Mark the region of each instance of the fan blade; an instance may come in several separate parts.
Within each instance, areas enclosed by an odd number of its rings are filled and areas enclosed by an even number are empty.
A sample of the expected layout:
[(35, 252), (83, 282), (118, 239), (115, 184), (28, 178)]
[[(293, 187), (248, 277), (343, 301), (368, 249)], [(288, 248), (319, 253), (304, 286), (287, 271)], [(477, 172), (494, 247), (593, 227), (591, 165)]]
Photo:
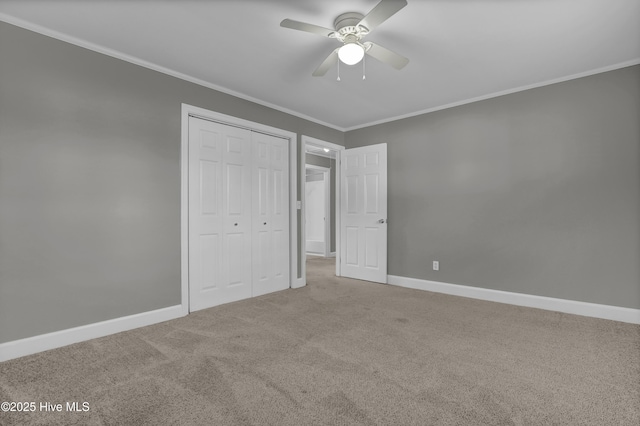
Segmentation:
[(337, 48), (323, 61), (313, 73), (312, 75), (316, 77), (319, 76), (324, 76), (331, 67), (337, 63), (338, 57), (338, 52), (339, 48)]
[(386, 63), (399, 70), (406, 66), (409, 61), (410, 60), (392, 51), (381, 46), (371, 42), (364, 43), (367, 48), (365, 53), (380, 61)]
[(296, 30), (303, 31), (323, 36), (328, 37), (336, 31), (334, 30), (310, 24), (289, 19), (284, 19), (280, 24), (281, 27), (288, 28)]
[(371, 31), (407, 5), (407, 0), (381, 0), (357, 25), (366, 27), (369, 31)]

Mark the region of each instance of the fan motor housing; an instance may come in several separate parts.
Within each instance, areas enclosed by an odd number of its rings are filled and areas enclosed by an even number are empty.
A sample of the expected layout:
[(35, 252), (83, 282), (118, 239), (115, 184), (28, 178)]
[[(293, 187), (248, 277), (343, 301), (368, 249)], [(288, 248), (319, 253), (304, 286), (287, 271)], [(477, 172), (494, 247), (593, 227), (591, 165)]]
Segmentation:
[(340, 30), (345, 27), (355, 27), (365, 16), (361, 14), (356, 12), (349, 12), (342, 14), (337, 17), (334, 22), (334, 26), (336, 30)]
[(357, 41), (369, 32), (367, 28), (363, 26), (357, 26), (365, 16), (360, 13), (354, 12), (348, 12), (338, 16), (333, 23), (336, 30), (335, 37), (345, 43)]

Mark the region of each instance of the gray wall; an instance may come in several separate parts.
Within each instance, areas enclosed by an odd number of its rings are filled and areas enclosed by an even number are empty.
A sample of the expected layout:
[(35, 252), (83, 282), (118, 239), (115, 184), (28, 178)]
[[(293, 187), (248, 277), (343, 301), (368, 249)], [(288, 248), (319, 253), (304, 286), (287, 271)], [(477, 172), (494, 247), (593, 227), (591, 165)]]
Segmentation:
[(336, 160), (311, 154), (306, 154), (306, 163), (309, 164), (329, 168), (331, 190), (330, 197), (330, 252), (335, 253), (336, 251), (336, 243), (335, 239), (336, 231), (335, 224), (336, 226), (336, 216), (335, 218), (336, 210), (335, 202), (336, 192)]
[[(640, 308), (639, 261), (640, 67), (632, 67), (343, 134), (334, 130), (299, 118), (0, 22), (0, 343), (174, 305), (180, 303), (180, 103), (186, 103), (350, 147), (389, 142), (389, 274), (635, 308)], [(441, 261), (441, 272), (430, 271), (430, 260)]]
[(343, 133), (290, 115), (0, 22), (0, 343), (180, 304), (180, 125), (181, 103), (186, 103), (339, 144), (345, 143)]
[[(640, 66), (635, 66), (349, 132), (345, 136), (346, 148), (388, 142), (389, 214), (388, 274), (501, 290), (640, 309), (640, 104)], [(431, 271), (431, 260), (440, 260), (440, 272)]]

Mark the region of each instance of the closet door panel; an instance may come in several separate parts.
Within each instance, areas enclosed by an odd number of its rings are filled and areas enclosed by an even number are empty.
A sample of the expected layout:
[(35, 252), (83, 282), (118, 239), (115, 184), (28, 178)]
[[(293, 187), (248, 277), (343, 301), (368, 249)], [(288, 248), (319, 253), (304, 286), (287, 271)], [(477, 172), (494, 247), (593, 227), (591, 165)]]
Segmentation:
[(235, 301), (250, 297), (252, 293), (251, 254), (251, 214), (251, 134), (249, 130), (218, 124), (224, 128), (223, 137), (224, 160), (223, 187), (222, 201), (224, 208), (222, 257), (224, 266), (223, 271), (223, 286), (225, 290), (221, 293), (217, 304)]
[(273, 251), (273, 262), (274, 268), (272, 278), (274, 282), (273, 287), (278, 290), (284, 289), (289, 287), (289, 259), (290, 255), (289, 250), (289, 172), (288, 141), (274, 137), (272, 141), (271, 174), (272, 180), (272, 191), (270, 195), (273, 201), (270, 212), (272, 227)]
[(190, 117), (189, 122), (189, 302), (191, 312), (251, 296), (251, 147), (249, 131)]
[(288, 140), (253, 132), (252, 137), (254, 150), (253, 159), (254, 178), (253, 183), (254, 244), (253, 253), (254, 272), (253, 283), (253, 295), (260, 295), (284, 289), (289, 287), (289, 230), (288, 205), (289, 201), (288, 192)]

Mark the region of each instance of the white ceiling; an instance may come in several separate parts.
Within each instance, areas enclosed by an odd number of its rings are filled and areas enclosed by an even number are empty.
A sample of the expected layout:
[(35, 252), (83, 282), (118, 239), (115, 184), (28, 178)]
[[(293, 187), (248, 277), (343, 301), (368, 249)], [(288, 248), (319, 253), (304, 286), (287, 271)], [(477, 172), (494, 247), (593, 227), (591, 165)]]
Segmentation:
[(369, 34), (366, 39), (398, 52), (411, 60), (400, 72), (371, 58), (366, 61), (366, 80), (362, 80), (362, 65), (341, 66), (341, 82), (336, 81), (336, 71), (331, 69), (325, 77), (311, 77), (312, 72), (338, 44), (336, 40), (280, 27), (281, 19), (288, 18), (331, 28), (337, 15), (349, 11), (366, 14), (379, 0), (32, 0), (0, 0), (0, 19), (193, 81), (342, 130), (347, 130), (580, 76), (640, 63), (640, 0), (408, 0), (408, 5)]

